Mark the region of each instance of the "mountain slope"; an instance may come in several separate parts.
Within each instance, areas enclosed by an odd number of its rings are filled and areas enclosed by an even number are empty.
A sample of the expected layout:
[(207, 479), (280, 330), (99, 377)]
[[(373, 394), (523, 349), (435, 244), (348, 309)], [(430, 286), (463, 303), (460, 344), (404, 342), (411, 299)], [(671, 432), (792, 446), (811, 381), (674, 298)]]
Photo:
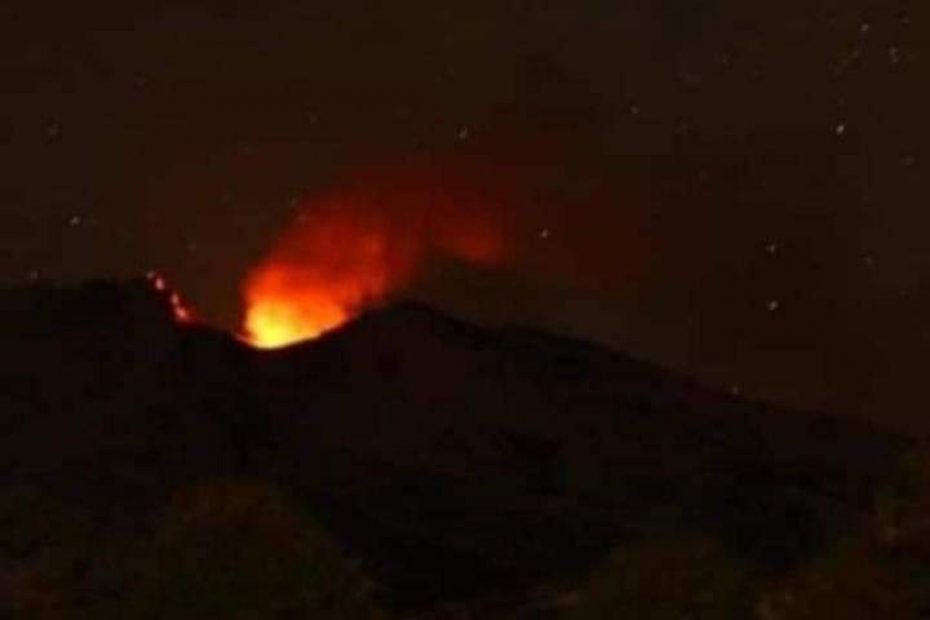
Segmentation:
[[(316, 342), (269, 354), (257, 366), (258, 385), (278, 435), (279, 453), (292, 459), (285, 475), (296, 486), (318, 492), (319, 504), (334, 507), (333, 528), (360, 517), (343, 535), (371, 558), (391, 540), (401, 544), (381, 568), (403, 590), (417, 594), (458, 584), (544, 578), (587, 566), (618, 540), (662, 533), (702, 531), (721, 540), (736, 552), (770, 569), (786, 566), (841, 533), (868, 503), (869, 492), (891, 466), (895, 444), (866, 425), (830, 417), (784, 412), (729, 398), (657, 367), (593, 345), (522, 329), (487, 330), (456, 321), (422, 306), (396, 305), (374, 312)], [(423, 572), (394, 576), (395, 557), (421, 553)]]
[(827, 545), (860, 517), (876, 488), (894, 472), (896, 452), (903, 442), (849, 419), (782, 411), (731, 398), (658, 367), (601, 347), (522, 328), (487, 329), (459, 321), (419, 304), (396, 304), (375, 310), (318, 340), (278, 351), (256, 351), (208, 328), (173, 323), (166, 297), (143, 281), (126, 284), (100, 283), (75, 289), (23, 289), (2, 294), (4, 325), (0, 380), (12, 389), (3, 391), (0, 483), (42, 488), (88, 510), (109, 527), (145, 518), (171, 490), (206, 479), (248, 476), (274, 481), (314, 512), (384, 585), (395, 604), (416, 606), (457, 598), (501, 594), (583, 573), (615, 545), (642, 537), (698, 533), (711, 536), (763, 570), (779, 570)]

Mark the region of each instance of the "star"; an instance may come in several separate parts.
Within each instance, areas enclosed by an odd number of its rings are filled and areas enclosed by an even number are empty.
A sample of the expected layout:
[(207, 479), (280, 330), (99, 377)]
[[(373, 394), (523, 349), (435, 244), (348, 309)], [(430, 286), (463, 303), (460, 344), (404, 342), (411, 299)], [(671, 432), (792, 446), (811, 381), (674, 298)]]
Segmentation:
[(890, 63), (894, 65), (899, 64), (901, 58), (900, 55), (900, 49), (896, 46), (893, 45), (888, 47), (888, 54)]
[(46, 138), (48, 142), (58, 142), (61, 138), (62, 131), (61, 124), (56, 120), (52, 119), (47, 122), (44, 129)]

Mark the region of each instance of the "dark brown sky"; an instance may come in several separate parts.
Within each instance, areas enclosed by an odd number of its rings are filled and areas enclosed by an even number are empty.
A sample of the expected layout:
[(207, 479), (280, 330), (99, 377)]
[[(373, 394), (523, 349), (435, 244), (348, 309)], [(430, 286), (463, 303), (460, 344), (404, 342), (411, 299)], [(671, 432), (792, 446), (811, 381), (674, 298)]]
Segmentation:
[[(460, 154), (513, 170), (531, 206), (520, 209), (516, 240), (522, 260), (503, 269), (480, 273), (455, 264), (433, 264), (417, 283), (419, 294), (469, 317), (534, 322), (609, 342), (725, 387), (795, 405), (857, 412), (914, 429), (930, 430), (930, 401), (921, 382), (930, 358), (930, 197), (926, 151), (930, 134), (930, 6), (925, 1), (807, 0), (686, 0), (567, 2), (227, 2), (69, 3), (12, 1), (0, 5), (0, 277), (6, 283), (132, 274), (161, 267), (207, 317), (220, 324), (235, 325), (240, 280), (293, 215), (293, 198), (317, 193), (371, 165)], [(580, 269), (558, 271), (575, 257)]]

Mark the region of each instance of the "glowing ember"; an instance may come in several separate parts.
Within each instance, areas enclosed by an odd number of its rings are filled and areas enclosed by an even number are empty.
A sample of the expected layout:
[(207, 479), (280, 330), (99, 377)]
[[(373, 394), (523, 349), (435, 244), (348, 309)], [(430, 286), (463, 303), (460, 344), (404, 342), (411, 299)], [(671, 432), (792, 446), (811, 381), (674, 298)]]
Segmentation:
[(161, 292), (166, 291), (167, 287), (165, 280), (163, 276), (155, 272), (150, 272), (146, 275), (151, 282), (156, 291)]
[(393, 178), (370, 181), (363, 190), (357, 187), (304, 204), (301, 214), (244, 282), (244, 338), (259, 348), (275, 348), (315, 337), (346, 322), (365, 308), (409, 284), (430, 255), (440, 254), (478, 263), (494, 263), (502, 253), (501, 225), (488, 216), (488, 208), (436, 184)]
[(190, 309), (185, 304), (178, 293), (172, 292), (169, 297), (169, 300), (174, 318), (177, 322), (184, 323), (188, 323), (193, 321), (193, 315)]
[(179, 323), (189, 323), (194, 321), (194, 315), (192, 311), (183, 300), (179, 293), (170, 289), (167, 284), (165, 277), (156, 271), (151, 271), (146, 274), (146, 277), (154, 289), (162, 296), (166, 296), (174, 319)]

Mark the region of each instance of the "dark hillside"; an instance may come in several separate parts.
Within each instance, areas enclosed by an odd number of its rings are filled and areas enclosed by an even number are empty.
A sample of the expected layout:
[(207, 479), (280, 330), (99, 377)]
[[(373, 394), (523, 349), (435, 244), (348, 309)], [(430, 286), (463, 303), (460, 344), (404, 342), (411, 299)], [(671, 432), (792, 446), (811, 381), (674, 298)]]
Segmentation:
[(176, 489), (212, 479), (246, 476), (274, 482), (307, 507), (360, 559), (395, 604), (420, 606), (442, 600), (502, 595), (545, 581), (582, 574), (620, 542), (661, 534), (707, 535), (762, 570), (780, 570), (808, 556), (847, 530), (868, 509), (874, 489), (892, 473), (899, 442), (864, 424), (843, 418), (781, 411), (732, 398), (649, 364), (600, 347), (523, 328), (487, 329), (461, 322), (418, 304), (397, 304), (373, 311), (319, 340), (279, 351), (255, 351), (209, 328), (174, 324), (166, 298), (143, 280), (127, 284), (97, 283), (74, 289), (19, 289), (2, 293), (3, 321), (0, 479), (6, 487), (38, 489), (87, 514), (102, 528), (135, 528)]

